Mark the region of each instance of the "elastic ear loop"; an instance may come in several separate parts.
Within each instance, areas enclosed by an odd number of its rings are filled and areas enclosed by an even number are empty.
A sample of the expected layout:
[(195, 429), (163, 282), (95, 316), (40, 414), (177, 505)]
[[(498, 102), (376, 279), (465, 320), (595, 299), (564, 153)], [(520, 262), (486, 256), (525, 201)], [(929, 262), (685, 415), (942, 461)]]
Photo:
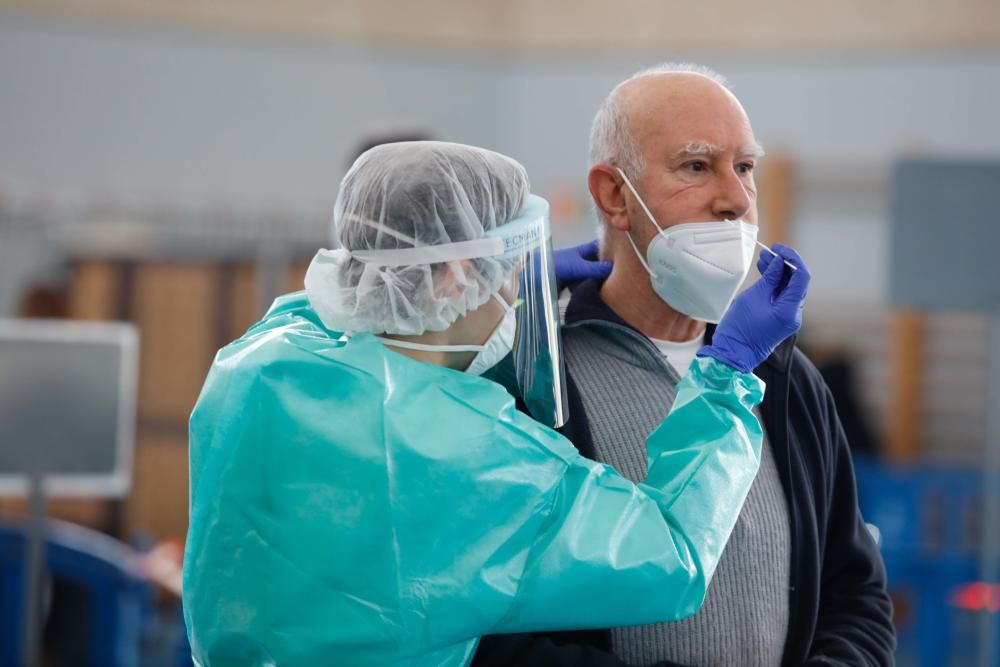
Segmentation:
[(425, 344), (388, 338), (381, 336), (374, 336), (380, 339), (382, 343), (391, 347), (395, 347), (421, 351), (442, 352), (479, 352), (486, 348), (484, 345), (435, 345)]
[[(625, 173), (621, 168), (615, 167), (649, 219), (657, 229), (659, 234), (663, 234), (663, 230), (659, 225), (641, 197)], [(630, 229), (627, 237), (642, 265), (653, 278), (658, 278), (657, 274), (654, 272), (648, 264), (632, 238)]]

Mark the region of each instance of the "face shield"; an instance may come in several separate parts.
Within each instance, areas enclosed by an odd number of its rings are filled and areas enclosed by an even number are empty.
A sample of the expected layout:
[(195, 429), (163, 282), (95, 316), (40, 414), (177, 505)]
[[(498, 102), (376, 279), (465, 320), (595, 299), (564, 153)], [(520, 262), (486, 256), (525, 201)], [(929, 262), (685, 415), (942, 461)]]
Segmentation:
[[(500, 267), (505, 279), (495, 290), (496, 295), (514, 308), (516, 328), (511, 352), (481, 375), (505, 387), (537, 421), (551, 427), (561, 427), (566, 421), (565, 379), (558, 329), (558, 312), (547, 202), (539, 196), (528, 195), (525, 206), (517, 217), (488, 231), (479, 239), (416, 247), (389, 249), (319, 251), (306, 276), (306, 286), (314, 306), (324, 316), (323, 295), (330, 292), (328, 286), (335, 280), (324, 276), (336, 274), (337, 266), (349, 260), (362, 263), (374, 269), (393, 269), (437, 265), (468, 260), (474, 265), (478, 259)], [(442, 346), (429, 346), (395, 340), (393, 345), (422, 349)], [(455, 351), (477, 349), (480, 346), (448, 346)]]
[(482, 375), (500, 384), (521, 401), (533, 418), (550, 427), (561, 427), (567, 419), (564, 369), (558, 327), (558, 311), (547, 201), (532, 194), (519, 218), (485, 235), (503, 238), (505, 246), (504, 255), (517, 263), (509, 281), (500, 291), (501, 296), (517, 295), (513, 302), (517, 324), (512, 352)]

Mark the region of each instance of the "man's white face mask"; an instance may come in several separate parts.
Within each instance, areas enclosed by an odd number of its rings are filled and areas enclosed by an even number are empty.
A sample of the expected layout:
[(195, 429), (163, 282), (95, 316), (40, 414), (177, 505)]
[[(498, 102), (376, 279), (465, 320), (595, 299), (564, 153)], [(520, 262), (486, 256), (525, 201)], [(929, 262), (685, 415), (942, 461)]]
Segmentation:
[(627, 237), (641, 263), (650, 275), (652, 287), (657, 295), (675, 310), (697, 320), (718, 323), (728, 308), (749, 272), (754, 258), (758, 227), (739, 220), (688, 223), (673, 226), (666, 230), (662, 229), (631, 182), (622, 170), (618, 169), (626, 185), (636, 198), (649, 220), (659, 232), (649, 244), (644, 259), (629, 232)]

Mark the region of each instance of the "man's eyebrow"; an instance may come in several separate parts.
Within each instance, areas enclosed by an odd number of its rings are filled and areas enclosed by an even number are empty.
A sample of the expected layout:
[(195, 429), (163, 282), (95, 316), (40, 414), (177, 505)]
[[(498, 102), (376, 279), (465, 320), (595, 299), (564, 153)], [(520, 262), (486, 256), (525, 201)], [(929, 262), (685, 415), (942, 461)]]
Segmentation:
[(708, 157), (713, 157), (723, 152), (722, 147), (703, 141), (690, 141), (683, 148), (675, 153), (672, 157), (674, 159), (682, 157), (693, 157), (697, 156)]
[[(700, 141), (690, 141), (683, 148), (672, 155), (670, 159), (676, 159), (686, 157), (715, 157), (725, 152), (722, 147), (708, 142)], [(738, 157), (745, 157), (760, 158), (764, 156), (765, 152), (762, 146), (758, 143), (754, 142), (743, 146), (737, 152)]]
[(759, 143), (755, 142), (754, 143), (748, 144), (740, 148), (736, 155), (743, 157), (762, 158), (765, 154), (764, 148)]

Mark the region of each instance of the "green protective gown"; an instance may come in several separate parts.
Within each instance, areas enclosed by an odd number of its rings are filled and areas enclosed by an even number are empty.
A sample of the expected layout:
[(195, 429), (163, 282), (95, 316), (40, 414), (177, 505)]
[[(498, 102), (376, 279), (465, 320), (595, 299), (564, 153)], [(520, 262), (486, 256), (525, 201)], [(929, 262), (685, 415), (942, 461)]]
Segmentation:
[(184, 567), (184, 611), (194, 656), (199, 665), (358, 666), (460, 666), (469, 663), (481, 634), (627, 625), (680, 619), (697, 611), (760, 462), (761, 428), (751, 410), (762, 399), (762, 382), (708, 358), (698, 358), (680, 385), (671, 414), (647, 440), (648, 481), (635, 486), (607, 466), (581, 457), (569, 441), (516, 410), (513, 398), (502, 387), (483, 378), (409, 359), (367, 333), (348, 338), (324, 328), (302, 292), (279, 298), (261, 322), (218, 353), (190, 421), (191, 506)]

